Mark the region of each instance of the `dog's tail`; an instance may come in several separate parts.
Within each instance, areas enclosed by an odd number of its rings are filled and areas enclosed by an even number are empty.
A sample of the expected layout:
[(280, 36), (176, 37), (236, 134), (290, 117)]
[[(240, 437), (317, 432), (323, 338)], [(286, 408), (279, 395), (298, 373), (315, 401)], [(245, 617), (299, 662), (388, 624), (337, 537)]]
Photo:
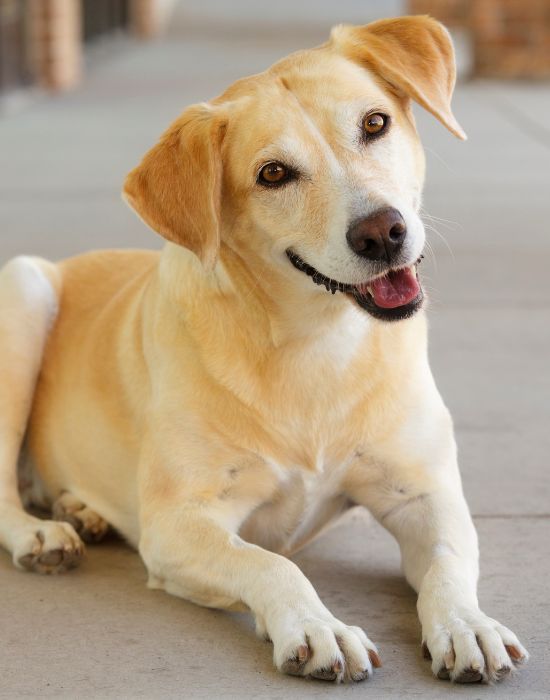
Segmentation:
[(0, 271), (0, 506), (22, 507), (17, 485), (17, 462), (32, 405), (36, 382), (40, 371), (44, 349), (51, 328), (57, 316), (61, 289), (61, 277), (55, 265), (39, 258), (22, 256), (10, 260)]

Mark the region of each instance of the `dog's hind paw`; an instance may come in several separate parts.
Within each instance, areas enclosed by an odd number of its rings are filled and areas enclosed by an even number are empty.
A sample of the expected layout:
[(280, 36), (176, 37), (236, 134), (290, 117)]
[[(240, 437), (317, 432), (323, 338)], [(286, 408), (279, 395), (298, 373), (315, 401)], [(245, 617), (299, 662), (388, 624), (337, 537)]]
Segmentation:
[(96, 543), (100, 541), (105, 537), (109, 530), (109, 524), (99, 515), (83, 503), (69, 492), (64, 492), (54, 503), (52, 509), (53, 519), (57, 521), (63, 521), (71, 524), (84, 542), (89, 543)]

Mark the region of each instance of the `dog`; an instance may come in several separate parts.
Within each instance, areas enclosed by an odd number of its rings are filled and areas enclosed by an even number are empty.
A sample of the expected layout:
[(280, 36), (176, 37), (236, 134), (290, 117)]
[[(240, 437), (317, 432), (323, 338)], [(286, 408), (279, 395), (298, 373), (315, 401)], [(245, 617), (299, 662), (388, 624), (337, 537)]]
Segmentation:
[[(353, 504), (365, 507), (396, 537), (401, 549), (405, 576), (417, 593), (423, 648), (436, 677), (458, 682), (499, 681), (529, 656), (513, 632), (480, 611), (477, 600), (478, 548), (475, 530), (462, 492), (451, 419), (435, 385), (427, 360), (424, 293), (416, 269), (426, 240), (419, 212), (425, 164), (410, 105), (415, 100), (458, 138), (466, 138), (449, 107), (455, 83), (454, 51), (447, 30), (432, 18), (416, 16), (334, 28), (327, 44), (288, 56), (263, 73), (237, 81), (217, 99), (187, 108), (125, 180), (124, 198), (147, 225), (167, 240), (162, 251), (98, 251), (54, 263), (39, 258), (17, 257), (0, 272), (0, 543), (12, 553), (15, 566), (41, 573), (57, 573), (78, 565), (86, 542), (99, 541), (111, 527), (141, 552), (151, 586), (204, 606), (253, 612), (258, 633), (273, 642), (275, 667), (284, 673), (338, 682), (364, 680), (381, 664), (376, 646), (361, 629), (336, 620), (289, 556)], [(32, 505), (52, 510), (51, 520), (37, 519), (24, 508)]]

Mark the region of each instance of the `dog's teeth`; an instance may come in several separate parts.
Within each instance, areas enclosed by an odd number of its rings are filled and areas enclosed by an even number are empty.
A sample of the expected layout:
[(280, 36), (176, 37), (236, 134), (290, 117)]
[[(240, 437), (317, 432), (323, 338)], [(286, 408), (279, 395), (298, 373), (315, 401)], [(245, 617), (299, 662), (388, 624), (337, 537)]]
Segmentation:
[(367, 288), (368, 293), (372, 296), (374, 296), (372, 286), (368, 285)]

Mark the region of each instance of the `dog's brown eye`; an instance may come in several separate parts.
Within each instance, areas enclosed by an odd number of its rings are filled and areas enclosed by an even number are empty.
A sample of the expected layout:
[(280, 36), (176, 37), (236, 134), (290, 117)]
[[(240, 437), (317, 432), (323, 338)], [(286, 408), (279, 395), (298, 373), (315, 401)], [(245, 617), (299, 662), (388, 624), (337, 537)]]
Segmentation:
[(288, 168), (277, 162), (270, 162), (263, 166), (259, 173), (258, 180), (260, 184), (269, 185), (278, 185), (282, 184), (288, 180), (291, 174)]
[(366, 136), (378, 135), (385, 129), (388, 121), (388, 116), (381, 113), (374, 113), (366, 116), (363, 121), (363, 128)]

